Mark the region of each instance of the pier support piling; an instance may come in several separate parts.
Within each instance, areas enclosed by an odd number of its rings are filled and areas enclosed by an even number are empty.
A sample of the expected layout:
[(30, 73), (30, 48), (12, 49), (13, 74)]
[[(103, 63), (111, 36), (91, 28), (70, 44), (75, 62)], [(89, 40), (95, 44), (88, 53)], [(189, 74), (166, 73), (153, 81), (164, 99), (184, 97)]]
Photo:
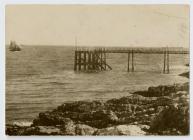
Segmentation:
[(78, 70), (81, 71), (81, 51), (78, 51)]
[(74, 63), (74, 71), (77, 71), (77, 50), (75, 50), (75, 54)]
[(167, 73), (169, 73), (170, 72), (169, 67), (170, 67), (169, 64), (169, 51), (167, 49)]
[(84, 53), (83, 66), (84, 64), (84, 70), (86, 70), (86, 62), (87, 64), (86, 58), (87, 52), (86, 51), (82, 52)]
[(127, 71), (130, 72), (130, 52), (128, 52), (128, 67)]
[(163, 69), (163, 73), (165, 73), (166, 67), (165, 69), (166, 61), (166, 51), (164, 51), (164, 64)]
[(168, 49), (165, 49), (164, 52), (164, 60), (163, 73), (165, 74), (169, 74), (170, 71), (169, 66), (170, 68), (169, 63), (169, 53)]
[(91, 70), (91, 53), (92, 52), (88, 51), (88, 70)]
[(132, 72), (134, 72), (134, 53), (132, 49)]
[[(134, 72), (134, 51), (132, 50), (133, 51), (129, 51), (128, 54), (128, 64), (127, 71), (129, 72), (131, 72), (129, 71)], [(131, 60), (131, 71), (130, 68), (130, 62)], [(131, 58), (132, 59), (130, 59), (130, 58)]]

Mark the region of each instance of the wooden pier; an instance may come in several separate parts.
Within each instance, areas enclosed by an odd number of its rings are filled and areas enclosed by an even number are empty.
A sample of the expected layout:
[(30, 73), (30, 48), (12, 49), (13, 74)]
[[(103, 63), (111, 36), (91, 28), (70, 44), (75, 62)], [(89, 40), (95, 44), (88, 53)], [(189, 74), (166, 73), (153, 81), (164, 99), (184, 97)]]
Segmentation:
[(80, 48), (82, 49), (77, 49), (75, 50), (74, 69), (76, 71), (103, 71), (109, 69), (109, 70), (113, 69), (106, 63), (106, 53), (105, 49), (101, 48), (92, 50), (86, 49), (84, 49)]
[(106, 54), (109, 53), (126, 53), (128, 56), (128, 64), (127, 71), (130, 72), (134, 72), (135, 68), (133, 67), (135, 66), (134, 61), (134, 55), (139, 53), (152, 54), (163, 54), (163, 72), (164, 74), (168, 74), (170, 71), (169, 54), (189, 54), (189, 51), (187, 50), (169, 50), (169, 48), (161, 48), (157, 49), (153, 48), (149, 49), (148, 47), (147, 49), (141, 48), (100, 48), (102, 47), (96, 48), (83, 48), (79, 47), (79, 48), (75, 50), (74, 61), (74, 70), (77, 71), (99, 71), (112, 70), (111, 66), (107, 64), (106, 58)]

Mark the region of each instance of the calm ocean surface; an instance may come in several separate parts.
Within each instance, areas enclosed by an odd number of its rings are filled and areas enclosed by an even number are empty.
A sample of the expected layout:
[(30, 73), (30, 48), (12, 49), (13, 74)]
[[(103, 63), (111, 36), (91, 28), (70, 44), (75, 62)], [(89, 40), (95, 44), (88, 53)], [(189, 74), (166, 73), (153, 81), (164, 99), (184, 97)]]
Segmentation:
[(116, 98), (129, 95), (132, 92), (138, 90), (144, 90), (151, 86), (188, 82), (188, 79), (177, 75), (188, 70), (189, 68), (183, 65), (189, 63), (189, 55), (177, 54), (179, 55), (170, 55), (170, 74), (162, 74), (163, 66), (163, 55), (151, 54), (135, 54), (135, 73), (127, 73), (127, 54), (107, 54), (107, 62), (114, 70), (95, 73), (79, 73), (73, 71), (74, 55), (73, 49), (69, 48), (61, 47), (35, 46), (24, 46), (20, 52), (11, 52), (6, 49), (6, 123), (10, 123), (16, 121), (30, 121), (42, 111), (50, 110), (65, 102), (68, 102), (80, 100), (94, 100)]

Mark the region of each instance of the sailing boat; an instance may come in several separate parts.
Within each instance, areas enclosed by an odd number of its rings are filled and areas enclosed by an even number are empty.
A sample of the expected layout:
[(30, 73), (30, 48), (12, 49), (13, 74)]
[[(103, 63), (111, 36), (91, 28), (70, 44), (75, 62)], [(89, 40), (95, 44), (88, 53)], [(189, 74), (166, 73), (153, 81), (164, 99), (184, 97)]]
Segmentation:
[(19, 45), (17, 45), (15, 41), (11, 41), (10, 43), (9, 50), (12, 51), (21, 51), (21, 49)]

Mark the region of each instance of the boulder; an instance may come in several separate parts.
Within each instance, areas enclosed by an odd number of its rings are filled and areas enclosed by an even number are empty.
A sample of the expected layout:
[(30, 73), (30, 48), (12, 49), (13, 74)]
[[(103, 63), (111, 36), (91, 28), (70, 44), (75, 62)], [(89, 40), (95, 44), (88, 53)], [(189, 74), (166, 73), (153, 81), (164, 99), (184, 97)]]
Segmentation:
[(62, 135), (76, 135), (75, 129), (76, 131), (76, 126), (72, 120), (68, 118), (67, 120), (69, 121), (67, 121), (63, 124), (61, 129), (62, 133)]
[(93, 135), (93, 133), (98, 129), (89, 126), (87, 125), (81, 124), (77, 124), (76, 127), (76, 131), (75, 129), (76, 135), (89, 135), (87, 136), (92, 135)]
[(150, 126), (148, 125), (137, 125), (143, 130), (149, 130), (150, 128)]
[(142, 136), (146, 134), (146, 132), (142, 130), (139, 126), (135, 125), (117, 125), (119, 126), (110, 127), (102, 129), (100, 129), (97, 131), (96, 131), (95, 135), (107, 135), (105, 136), (112, 135), (121, 135), (136, 136)]
[(107, 126), (112, 124), (116, 124), (118, 121), (119, 120), (117, 116), (113, 111), (109, 110), (102, 110), (94, 112), (91, 114), (93, 119), (91, 121), (90, 119), (83, 121), (85, 122), (81, 121), (84, 123), (90, 126), (98, 128), (102, 128), (107, 127)]
[(117, 128), (115, 127), (106, 127), (108, 128), (99, 129), (93, 134), (95, 135), (99, 135), (102, 136), (100, 135), (105, 136), (109, 136), (116, 135), (120, 135), (120, 134)]
[(33, 122), (32, 126), (49, 126), (62, 125), (69, 121), (69, 118), (66, 118), (66, 116), (63, 116), (59, 113), (61, 112), (45, 112), (43, 113), (39, 113), (39, 117), (33, 120)]
[(176, 129), (177, 131), (173, 131), (176, 132), (176, 136), (178, 132), (178, 131), (183, 134), (184, 135), (188, 135), (189, 133), (190, 126), (189, 113), (189, 106), (181, 106), (178, 104), (176, 105), (175, 103), (175, 105), (167, 107), (168, 108), (163, 108), (163, 110), (159, 112), (159, 113), (152, 121), (150, 125), (150, 132), (157, 133), (165, 131), (169, 131), (169, 135), (171, 131), (170, 130)]
[(23, 135), (24, 131), (25, 131), (25, 127), (22, 127), (14, 125), (6, 125), (6, 135), (14, 136), (18, 136)]
[(13, 125), (20, 127), (27, 127), (32, 125), (32, 122), (22, 121), (17, 121), (13, 122)]
[(113, 111), (109, 110), (108, 112), (107, 110), (107, 114), (106, 121), (113, 122), (114, 122), (118, 121), (118, 117), (117, 116)]
[(166, 96), (170, 93), (175, 92), (175, 88), (172, 84), (172, 86), (161, 86), (163, 85), (156, 87), (149, 87), (148, 90), (148, 96), (151, 97), (153, 97)]

